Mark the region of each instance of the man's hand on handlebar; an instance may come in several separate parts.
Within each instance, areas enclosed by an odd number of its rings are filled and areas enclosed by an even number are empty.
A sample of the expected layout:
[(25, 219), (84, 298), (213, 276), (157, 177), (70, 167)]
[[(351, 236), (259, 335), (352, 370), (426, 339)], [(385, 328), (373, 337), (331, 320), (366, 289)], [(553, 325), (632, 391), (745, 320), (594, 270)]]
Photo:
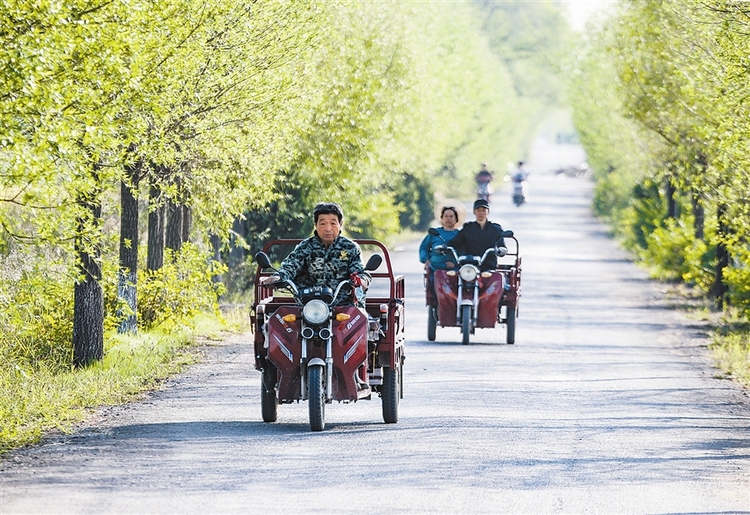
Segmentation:
[(268, 285), (274, 283), (280, 282), (281, 281), (281, 277), (275, 274), (270, 276), (262, 278), (259, 283), (263, 285)]

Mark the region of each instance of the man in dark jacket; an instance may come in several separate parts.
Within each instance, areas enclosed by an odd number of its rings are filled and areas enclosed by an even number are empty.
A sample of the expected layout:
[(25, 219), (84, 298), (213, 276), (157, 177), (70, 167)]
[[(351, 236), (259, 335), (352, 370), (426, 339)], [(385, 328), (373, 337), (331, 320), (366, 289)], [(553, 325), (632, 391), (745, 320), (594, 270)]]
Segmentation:
[[(487, 200), (479, 199), (474, 202), (473, 209), (476, 221), (467, 222), (454, 238), (450, 241), (450, 245), (456, 249), (459, 255), (469, 255), (482, 256), (487, 249), (495, 247), (506, 247), (502, 234), (503, 230), (501, 226), (488, 220), (489, 204)], [(497, 259), (493, 253), (481, 265), (481, 271), (496, 269)]]

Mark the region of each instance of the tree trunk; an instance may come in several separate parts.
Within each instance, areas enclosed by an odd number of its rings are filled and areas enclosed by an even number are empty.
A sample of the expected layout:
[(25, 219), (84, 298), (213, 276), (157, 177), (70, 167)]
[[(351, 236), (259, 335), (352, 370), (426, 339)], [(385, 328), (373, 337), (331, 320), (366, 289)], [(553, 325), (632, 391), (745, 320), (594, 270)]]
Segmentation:
[(152, 184), (149, 190), (149, 206), (148, 229), (148, 245), (147, 266), (148, 270), (153, 271), (161, 269), (164, 263), (164, 207), (159, 205), (159, 201), (161, 193), (160, 188), (156, 185)]
[(717, 265), (715, 273), (715, 280), (710, 292), (715, 299), (717, 308), (722, 309), (725, 303), (725, 298), (728, 288), (724, 281), (724, 271), (729, 265), (729, 252), (724, 242), (727, 236), (728, 229), (725, 218), (726, 210), (726, 205), (720, 204), (717, 208), (718, 236), (719, 243), (717, 245)]
[(182, 230), (181, 239), (182, 243), (188, 242), (192, 221), (192, 209), (187, 205), (182, 205)]
[(166, 211), (167, 215), (166, 236), (166, 247), (175, 252), (179, 251), (182, 245), (183, 223), (183, 208), (170, 199), (167, 203), (167, 207)]
[[(219, 236), (215, 234), (211, 234), (209, 239), (213, 253), (213, 259), (217, 262), (221, 262), (221, 240)], [(221, 275), (214, 275), (212, 278), (212, 282), (217, 283), (221, 282)]]
[(676, 190), (672, 181), (672, 177), (667, 177), (666, 187), (667, 207), (667, 218), (677, 218)]
[(137, 332), (137, 275), (139, 234), (138, 230), (139, 220), (137, 194), (140, 177), (140, 164), (125, 167), (128, 180), (121, 183), (121, 212), (120, 253), (120, 266), (118, 278), (118, 297), (129, 307), (129, 313), (122, 320), (118, 329), (118, 333)]
[(704, 234), (705, 214), (703, 206), (699, 196), (695, 192), (692, 196), (692, 211), (694, 218), (694, 235), (696, 239), (703, 240), (704, 238)]
[(100, 262), (101, 252), (100, 242), (101, 230), (101, 189), (98, 183), (98, 171), (95, 167), (93, 174), (97, 184), (93, 191), (81, 193), (77, 200), (78, 204), (85, 209), (85, 214), (79, 218), (75, 241), (75, 247), (81, 279), (76, 282), (74, 289), (73, 352), (73, 364), (77, 367), (82, 367), (103, 358), (103, 330), (104, 312)]

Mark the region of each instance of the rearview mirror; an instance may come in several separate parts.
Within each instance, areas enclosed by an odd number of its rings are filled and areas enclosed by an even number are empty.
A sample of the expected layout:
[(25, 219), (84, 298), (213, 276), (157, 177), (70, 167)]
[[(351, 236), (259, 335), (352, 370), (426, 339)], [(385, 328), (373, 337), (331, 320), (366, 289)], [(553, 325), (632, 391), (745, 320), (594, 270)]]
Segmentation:
[(432, 235), (433, 236), (440, 236), (440, 234), (436, 228), (432, 227), (431, 226), (428, 230), (428, 234)]
[(504, 230), (502, 233), (502, 237), (510, 237), (514, 236), (514, 232), (511, 230)]
[(372, 254), (368, 260), (365, 266), (365, 270), (370, 271), (374, 271), (378, 269), (381, 264), (383, 260), (382, 256), (378, 254)]
[(256, 253), (255, 258), (255, 260), (258, 265), (261, 269), (269, 268), (272, 266), (268, 257), (263, 251)]

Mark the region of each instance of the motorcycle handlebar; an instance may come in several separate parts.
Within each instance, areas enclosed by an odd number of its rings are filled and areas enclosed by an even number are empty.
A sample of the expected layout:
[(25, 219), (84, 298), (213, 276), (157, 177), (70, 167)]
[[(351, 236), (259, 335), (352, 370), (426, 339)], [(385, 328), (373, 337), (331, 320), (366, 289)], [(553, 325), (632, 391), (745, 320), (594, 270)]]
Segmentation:
[[(494, 254), (499, 257), (504, 257), (508, 251), (507, 247), (504, 246), (500, 247), (492, 247), (486, 250), (485, 251), (479, 260), (480, 263), (485, 262), (484, 261), (490, 254)], [(434, 246), (434, 250), (441, 254), (445, 254), (452, 253), (454, 258), (457, 263), (459, 262), (459, 258), (458, 254), (454, 248), (450, 246), (446, 245)], [(474, 256), (475, 258), (478, 256)]]
[[(297, 302), (301, 302), (299, 290), (295, 283), (290, 280), (282, 279), (282, 280), (267, 284), (265, 286), (273, 288), (288, 288)], [(336, 288), (333, 295), (333, 300), (329, 306), (334, 306), (339, 294), (342, 287), (349, 284), (353, 289), (354, 286), (349, 278), (340, 282)]]
[(296, 299), (300, 298), (299, 297), (299, 291), (295, 284), (291, 280), (282, 279), (271, 283), (268, 283), (263, 285), (274, 289), (281, 288), (288, 288)]

